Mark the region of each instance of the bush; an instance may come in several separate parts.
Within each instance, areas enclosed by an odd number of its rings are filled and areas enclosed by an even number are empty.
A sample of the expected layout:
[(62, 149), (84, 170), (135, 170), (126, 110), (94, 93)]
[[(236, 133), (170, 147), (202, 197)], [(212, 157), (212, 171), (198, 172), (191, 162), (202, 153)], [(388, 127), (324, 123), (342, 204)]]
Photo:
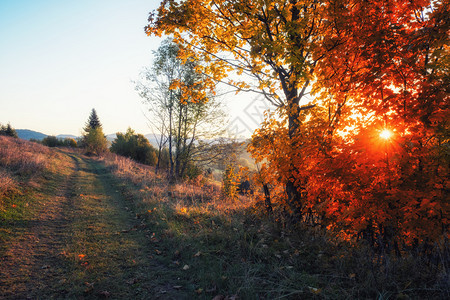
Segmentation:
[(65, 138), (63, 141), (63, 146), (74, 148), (78, 147), (77, 146), (77, 143), (75, 139), (71, 138)]
[(117, 133), (117, 137), (112, 143), (110, 150), (112, 152), (123, 156), (128, 157), (138, 162), (149, 165), (155, 165), (157, 160), (156, 151), (149, 142), (142, 134), (137, 134), (129, 127), (125, 134)]
[(203, 171), (200, 167), (191, 162), (189, 162), (186, 167), (186, 170), (184, 175), (186, 179), (187, 178), (190, 179), (190, 180), (195, 179), (201, 175), (202, 175)]
[(230, 163), (231, 164), (228, 164), (223, 174), (223, 192), (225, 196), (234, 199), (238, 197), (238, 176), (235, 170), (235, 165)]
[(56, 147), (61, 146), (61, 142), (57, 137), (53, 136), (47, 136), (42, 140), (42, 144), (49, 147)]
[(96, 155), (101, 155), (107, 151), (108, 150), (107, 145), (107, 140), (103, 132), (101, 127), (97, 127), (99, 128), (92, 128), (83, 136), (82, 140), (82, 144), (85, 149), (87, 154)]
[(41, 143), (46, 146), (51, 147), (69, 147), (76, 148), (77, 146), (77, 142), (72, 138), (66, 138), (63, 140), (58, 138), (54, 136), (47, 136), (47, 137), (43, 139)]

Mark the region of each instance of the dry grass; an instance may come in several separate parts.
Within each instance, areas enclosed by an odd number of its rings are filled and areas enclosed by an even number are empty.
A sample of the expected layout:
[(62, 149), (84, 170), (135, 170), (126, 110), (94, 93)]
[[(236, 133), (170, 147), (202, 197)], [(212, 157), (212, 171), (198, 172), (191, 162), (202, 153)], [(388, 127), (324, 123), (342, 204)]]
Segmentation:
[(255, 204), (253, 199), (243, 196), (236, 199), (230, 199), (223, 196), (221, 188), (221, 183), (213, 180), (207, 180), (201, 177), (191, 181), (176, 183), (170, 186), (164, 173), (156, 175), (154, 167), (142, 165), (130, 159), (110, 153), (101, 158), (104, 163), (111, 171), (114, 175), (136, 186), (139, 190), (140, 194), (140, 198), (157, 198), (158, 201), (172, 205), (178, 208), (185, 208), (195, 206), (196, 209), (201, 208), (207, 212), (216, 212), (225, 213), (243, 209), (248, 208)]
[[(448, 274), (445, 268), (425, 262), (421, 257), (391, 257), (388, 265), (379, 265), (366, 248), (348, 244), (318, 229), (313, 230), (300, 225), (287, 228), (264, 217), (264, 209), (255, 197), (240, 197), (234, 201), (223, 196), (220, 183), (212, 180), (199, 180), (168, 185), (165, 175), (155, 175), (153, 167), (143, 166), (123, 157), (111, 155), (102, 159), (115, 175), (123, 180), (124, 191), (134, 203), (137, 217), (146, 219), (153, 227), (159, 243), (174, 252), (174, 262), (194, 267), (196, 271), (186, 278), (198, 290), (206, 290), (212, 286), (222, 293), (230, 295), (236, 294), (245, 299), (269, 298), (274, 299), (342, 299), (365, 298), (392, 299), (396, 298), (413, 299), (419, 298), (438, 299), (449, 295)], [(200, 298), (211, 299), (214, 294), (203, 294)], [(163, 256), (158, 256), (164, 264)]]
[[(16, 189), (17, 183), (6, 171), (0, 170), (0, 199), (4, 196), (11, 192), (14, 192)], [(0, 204), (0, 208), (1, 210), (1, 206)]]
[(61, 154), (55, 150), (36, 143), (10, 137), (0, 136), (0, 211), (4, 211), (6, 206), (7, 202), (11, 202), (14, 197), (21, 194), (21, 192), (29, 187), (34, 188), (39, 187), (39, 183), (44, 172), (50, 172), (56, 170), (60, 162), (57, 158)]
[(49, 167), (49, 158), (55, 154), (48, 148), (39, 144), (18, 139), (2, 136), (0, 136), (0, 166), (11, 172), (13, 172), (21, 175), (26, 174), (30, 174), (42, 172), (44, 170)]

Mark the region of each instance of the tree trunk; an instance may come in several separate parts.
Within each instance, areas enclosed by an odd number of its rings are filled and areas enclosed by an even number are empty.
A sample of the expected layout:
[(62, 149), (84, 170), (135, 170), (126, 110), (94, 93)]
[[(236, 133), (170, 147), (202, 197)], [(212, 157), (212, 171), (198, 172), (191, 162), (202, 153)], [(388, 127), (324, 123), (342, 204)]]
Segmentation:
[(172, 122), (173, 114), (173, 93), (174, 92), (170, 91), (169, 116), (169, 135), (168, 133), (169, 142), (169, 183), (173, 183), (174, 181), (174, 166), (172, 148), (172, 140), (173, 126)]
[[(291, 88), (287, 96), (288, 107), (289, 113), (288, 121), (289, 139), (289, 151), (293, 154), (295, 149), (301, 146), (296, 143), (295, 137), (298, 133), (300, 125), (298, 119), (300, 112), (299, 103), (300, 97), (297, 96), (297, 88)], [(290, 174), (285, 185), (285, 189), (287, 197), (287, 201), (292, 211), (295, 220), (301, 218), (302, 214), (302, 208), (303, 202), (302, 195), (300, 191), (302, 187), (296, 184), (296, 179), (294, 175), (297, 171), (297, 168), (293, 162), (291, 157), (290, 170)]]
[(263, 183), (263, 189), (265, 196), (265, 207), (268, 214), (271, 215), (273, 214), (273, 210), (271, 202), (270, 193), (269, 189), (267, 184)]

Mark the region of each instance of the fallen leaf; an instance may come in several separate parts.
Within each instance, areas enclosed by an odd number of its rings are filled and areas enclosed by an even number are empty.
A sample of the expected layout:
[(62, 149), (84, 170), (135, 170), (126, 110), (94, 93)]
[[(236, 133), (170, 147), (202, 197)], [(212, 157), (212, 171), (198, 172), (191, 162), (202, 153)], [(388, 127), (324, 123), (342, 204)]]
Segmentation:
[(198, 257), (202, 254), (201, 251), (198, 251), (194, 256), (194, 257)]
[(183, 287), (179, 285), (175, 285), (174, 287), (173, 285), (173, 288), (178, 290), (182, 288)]
[(201, 288), (199, 288), (196, 290), (194, 291), (198, 294), (201, 294), (203, 291), (203, 289)]
[(320, 294), (321, 290), (317, 288), (312, 287), (308, 287), (310, 291), (314, 294)]
[(189, 270), (190, 269), (189, 265), (184, 265), (183, 268), (183, 270)]

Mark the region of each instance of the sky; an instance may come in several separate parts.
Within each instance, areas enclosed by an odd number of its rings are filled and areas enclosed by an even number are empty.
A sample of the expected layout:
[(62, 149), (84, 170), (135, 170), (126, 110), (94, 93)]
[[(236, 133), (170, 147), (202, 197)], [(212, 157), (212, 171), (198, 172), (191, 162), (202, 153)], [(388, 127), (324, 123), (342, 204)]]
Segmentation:
[[(160, 0), (83, 0), (71, 1), (49, 0), (0, 0), (0, 124), (10, 123), (15, 129), (30, 129), (50, 135), (67, 134), (80, 135), (92, 108), (96, 109), (105, 133), (124, 132), (129, 127), (142, 134), (151, 133), (144, 115), (146, 108), (136, 91), (134, 81), (138, 80), (140, 72), (152, 63), (152, 51), (158, 49), (161, 39), (147, 36), (144, 31), (149, 12), (157, 8)], [(247, 95), (238, 97), (229, 96), (225, 99), (230, 115), (230, 135), (249, 136), (260, 120), (265, 106), (252, 105), (255, 96)]]

